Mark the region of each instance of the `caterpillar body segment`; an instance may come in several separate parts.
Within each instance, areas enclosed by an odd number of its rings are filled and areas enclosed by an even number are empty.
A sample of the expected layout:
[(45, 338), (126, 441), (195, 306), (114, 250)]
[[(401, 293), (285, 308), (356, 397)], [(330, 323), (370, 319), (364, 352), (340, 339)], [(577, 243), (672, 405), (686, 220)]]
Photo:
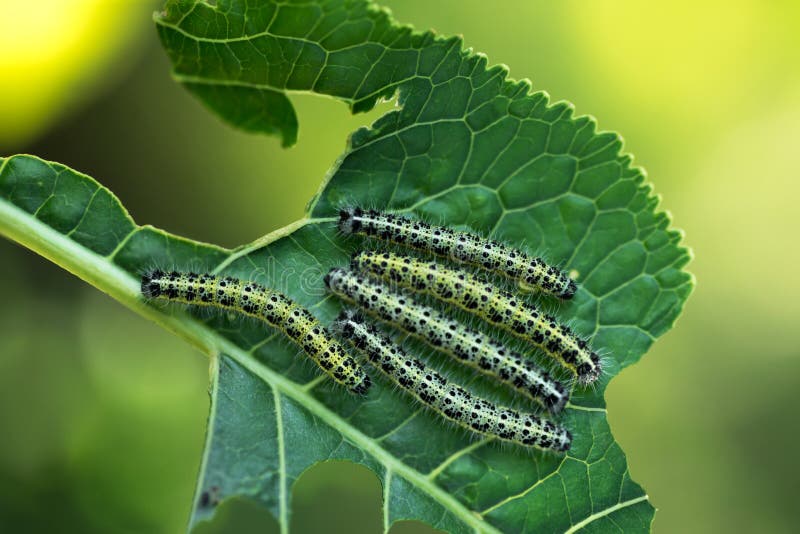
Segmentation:
[(422, 260), (414, 257), (385, 252), (364, 251), (354, 255), (350, 266), (355, 270), (369, 274), (391, 284), (429, 295), (460, 308), (534, 345), (575, 373), (582, 384), (592, 383), (601, 375), (602, 369), (599, 355), (593, 351), (586, 341), (575, 335), (570, 328), (558, 323), (556, 319), (516, 296), (470, 273), (435, 262)]
[(476, 432), (520, 445), (561, 452), (569, 450), (572, 438), (569, 431), (536, 415), (499, 407), (487, 400), (476, 396), (457, 384), (452, 383), (419, 360), (408, 356), (402, 348), (383, 335), (373, 326), (364, 322), (358, 314), (345, 311), (334, 324), (332, 329), (351, 341), (353, 345), (364, 353), (373, 366), (411, 395), (442, 416)]
[(445, 227), (433, 225), (394, 214), (353, 207), (340, 210), (338, 227), (343, 234), (358, 234), (377, 238), (431, 253), (457, 261), (474, 265), (493, 273), (502, 275), (526, 286), (563, 299), (572, 299), (577, 289), (575, 282), (567, 275), (538, 257), (534, 257), (496, 241), (487, 239), (472, 233), (458, 231)]
[(166, 272), (155, 270), (142, 275), (141, 290), (145, 298), (166, 300), (191, 305), (206, 306), (230, 310), (259, 319), (280, 330), (303, 349), (312, 360), (338, 383), (358, 394), (364, 394), (370, 387), (370, 379), (356, 362), (309, 311), (282, 294), (260, 285), (235, 278), (189, 272)]
[(568, 390), (559, 382), (526, 358), (479, 332), (471, 329), (431, 308), (415, 302), (406, 295), (394, 292), (382, 284), (355, 272), (334, 267), (325, 278), (326, 284), (333, 293), (347, 301), (355, 303), (367, 312), (406, 331), (464, 363), (507, 384), (543, 405), (547, 410), (556, 413), (563, 409), (568, 399)]

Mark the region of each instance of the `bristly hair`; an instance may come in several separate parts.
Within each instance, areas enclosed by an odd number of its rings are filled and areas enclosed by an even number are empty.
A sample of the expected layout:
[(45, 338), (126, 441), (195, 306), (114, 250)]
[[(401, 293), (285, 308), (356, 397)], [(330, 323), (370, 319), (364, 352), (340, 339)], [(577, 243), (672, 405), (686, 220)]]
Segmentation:
[(432, 308), (415, 302), (411, 296), (395, 292), (381, 283), (354, 272), (339, 268), (333, 268), (326, 277), (326, 284), (333, 293), (347, 301), (355, 303), (364, 311), (425, 341), (430, 345), (462, 363), (490, 376), (522, 393), (551, 411), (556, 412), (563, 408), (569, 395), (567, 388), (527, 358), (501, 344), (491, 337), (472, 329)]
[(351, 269), (377, 279), (390, 286), (397, 286), (415, 293), (428, 295), (476, 316), (484, 321), (509, 333), (536, 347), (576, 373), (579, 378), (587, 383), (594, 381), (600, 374), (598, 358), (586, 341), (578, 336), (567, 326), (519, 296), (506, 291), (494, 284), (470, 273), (462, 268), (449, 266), (443, 263), (390, 252), (363, 251), (353, 256), (350, 263)]
[(157, 268), (146, 272), (141, 277), (141, 291), (144, 297), (148, 299), (157, 298), (161, 295), (161, 285), (153, 281), (163, 277), (165, 273)]
[(337, 382), (358, 394), (364, 394), (370, 386), (370, 379), (358, 364), (329, 333), (312, 313), (283, 294), (258, 284), (233, 277), (202, 273), (172, 271), (167, 273), (159, 270), (143, 273), (141, 284), (142, 294), (147, 298), (158, 299), (196, 306), (202, 306), (226, 310), (258, 319), (279, 330), (300, 347), (320, 368)]
[(374, 326), (358, 318), (357, 314), (345, 310), (334, 324), (333, 329), (348, 340), (359, 350), (363, 352), (374, 367), (382, 372), (393, 382), (427, 407), (450, 421), (470, 430), (514, 444), (556, 452), (564, 452), (570, 448), (572, 437), (568, 430), (534, 414), (521, 412), (499, 406), (470, 392), (460, 385), (453, 383), (418, 359), (408, 356), (402, 348), (394, 343)]
[(379, 239), (445, 257), (456, 262), (470, 264), (518, 282), (520, 287), (533, 289), (565, 300), (572, 299), (577, 289), (577, 283), (565, 273), (536, 256), (531, 256), (520, 250), (472, 232), (458, 231), (446, 226), (438, 226), (397, 214), (358, 207), (345, 207), (339, 210), (339, 230), (346, 235), (357, 234)]

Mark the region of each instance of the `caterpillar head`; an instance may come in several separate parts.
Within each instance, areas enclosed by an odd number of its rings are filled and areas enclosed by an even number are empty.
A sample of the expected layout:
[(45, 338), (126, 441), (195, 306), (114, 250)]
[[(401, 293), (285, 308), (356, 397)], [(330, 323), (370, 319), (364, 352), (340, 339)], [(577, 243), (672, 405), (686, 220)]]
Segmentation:
[(565, 300), (569, 300), (573, 298), (577, 290), (577, 285), (575, 281), (569, 278), (569, 281), (564, 288), (559, 296), (561, 298)]
[(160, 296), (162, 292), (162, 287), (161, 282), (166, 273), (160, 270), (152, 270), (143, 274), (141, 278), (141, 289), (142, 295), (146, 298), (156, 298)]
[(573, 437), (570, 431), (564, 428), (556, 437), (554, 445), (554, 449), (558, 452), (564, 452), (568, 451), (571, 447)]
[(323, 281), (327, 288), (331, 289), (335, 289), (340, 278), (346, 273), (345, 269), (334, 267), (324, 276)]
[(343, 309), (340, 313), (330, 327), (331, 331), (335, 334), (348, 339), (352, 337), (356, 325), (362, 321), (359, 315), (356, 311), (349, 309)]
[(346, 235), (350, 235), (358, 231), (362, 223), (358, 219), (363, 213), (363, 209), (356, 207), (348, 207), (340, 210), (339, 215), (338, 227), (341, 232)]
[(548, 375), (545, 376), (555, 385), (555, 390), (543, 396), (543, 399), (545, 407), (551, 414), (558, 414), (563, 410), (569, 398), (569, 391), (559, 382), (554, 380)]
[(579, 383), (586, 385), (594, 383), (602, 374), (602, 364), (599, 356), (596, 352), (592, 352), (590, 356), (591, 364), (587, 362), (580, 364), (576, 369)]

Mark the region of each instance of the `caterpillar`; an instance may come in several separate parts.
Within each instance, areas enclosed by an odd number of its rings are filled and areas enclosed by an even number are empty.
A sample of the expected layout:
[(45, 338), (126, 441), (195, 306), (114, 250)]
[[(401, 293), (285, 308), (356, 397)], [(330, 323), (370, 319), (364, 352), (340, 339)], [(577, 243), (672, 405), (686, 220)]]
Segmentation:
[(188, 272), (166, 272), (154, 270), (143, 274), (141, 281), (141, 292), (148, 299), (161, 299), (194, 305), (207, 306), (231, 310), (259, 319), (280, 330), (301, 347), (312, 360), (338, 383), (358, 394), (365, 394), (371, 385), (370, 379), (359, 365), (329, 333), (309, 311), (282, 294), (257, 284), (234, 278)]
[(381, 284), (354, 272), (335, 267), (325, 276), (325, 283), (333, 293), (346, 300), (355, 303), (374, 316), (393, 324), (439, 348), (462, 362), (515, 388), (541, 404), (554, 414), (563, 409), (568, 399), (568, 392), (562, 384), (519, 354), (508, 349), (498, 342), (447, 317), (433, 309), (415, 302), (402, 294), (393, 292)]
[(376, 369), (380, 370), (390, 379), (421, 402), (442, 416), (473, 431), (517, 444), (562, 452), (569, 450), (572, 438), (569, 431), (533, 414), (519, 412), (498, 406), (469, 392), (459, 385), (452, 383), (417, 359), (409, 357), (402, 348), (383, 335), (373, 326), (364, 322), (358, 314), (345, 310), (332, 326), (332, 330), (350, 341), (355, 347), (363, 352)]
[(456, 231), (446, 227), (435, 226), (393, 214), (353, 207), (340, 210), (338, 227), (343, 234), (362, 234), (433, 253), (457, 261), (474, 265), (491, 272), (503, 275), (526, 286), (534, 288), (562, 299), (572, 299), (577, 289), (576, 283), (564, 273), (545, 263), (543, 259), (530, 256), (496, 241), (487, 239), (471, 233)]
[(585, 384), (593, 382), (600, 376), (602, 368), (599, 356), (590, 348), (585, 340), (579, 338), (567, 327), (558, 323), (554, 317), (545, 314), (534, 306), (515, 296), (472, 274), (437, 263), (385, 252), (360, 252), (352, 258), (351, 265), (353, 269), (373, 275), (383, 280), (417, 292), (428, 294), (460, 308), (533, 344), (574, 372), (580, 382)]

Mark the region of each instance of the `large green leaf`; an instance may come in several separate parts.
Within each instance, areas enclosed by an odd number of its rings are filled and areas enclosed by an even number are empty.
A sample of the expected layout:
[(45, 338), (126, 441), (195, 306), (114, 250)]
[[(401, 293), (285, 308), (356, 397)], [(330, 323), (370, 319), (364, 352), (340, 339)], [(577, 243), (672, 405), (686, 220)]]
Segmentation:
[[(654, 511), (641, 487), (631, 480), (624, 455), (609, 431), (602, 394), (607, 384), (622, 368), (638, 360), (656, 338), (672, 326), (693, 286), (691, 276), (681, 270), (690, 257), (643, 182), (643, 174), (620, 154), (621, 142), (616, 134), (596, 133), (592, 119), (574, 118), (569, 104), (550, 105), (544, 93), (530, 93), (530, 84), (507, 81), (505, 68), (488, 68), (484, 57), (463, 50), (459, 39), (442, 39), (395, 25), (386, 13), (363, 1), (291, 2), (220, 0), (214, 5), (198, 2), (171, 2), (157, 20), (160, 36), (174, 64), (176, 77), (227, 121), (250, 130), (281, 133), (285, 144), (296, 139), (296, 120), (286, 93), (306, 90), (337, 97), (358, 111), (370, 108), (378, 98), (397, 93), (400, 107), (356, 134), (301, 221), (232, 251), (175, 237), (150, 227), (135, 225), (115, 197), (88, 176), (26, 155), (3, 159), (0, 174), (0, 231), (61, 265), (137, 311), (161, 323), (212, 355), (214, 375), (207, 441), (191, 524), (211, 516), (219, 499), (245, 494), (264, 504), (288, 529), (291, 485), (306, 468), (325, 459), (348, 459), (374, 469), (384, 486), (386, 528), (398, 519), (418, 519), (449, 531), (555, 532), (581, 529), (647, 531)], [(227, 315), (187, 314), (178, 309), (146, 306), (139, 296), (137, 274), (150, 266), (205, 269), (252, 279), (285, 292), (329, 322), (340, 306), (325, 295), (321, 277), (332, 266), (344, 264), (360, 243), (336, 235), (335, 211), (345, 201), (410, 212), (452, 225), (467, 224), (534, 251), (547, 251), (550, 259), (578, 273), (581, 290), (556, 312), (607, 354), (606, 373), (596, 390), (576, 391), (562, 421), (576, 435), (572, 450), (564, 456), (526, 452), (475, 439), (441, 422), (380, 381), (366, 399), (354, 398), (325, 378), (276, 333)], [(449, 371), (483, 393), (507, 402), (510, 398), (490, 383), (449, 365)], [(445, 360), (425, 353), (435, 366)]]

